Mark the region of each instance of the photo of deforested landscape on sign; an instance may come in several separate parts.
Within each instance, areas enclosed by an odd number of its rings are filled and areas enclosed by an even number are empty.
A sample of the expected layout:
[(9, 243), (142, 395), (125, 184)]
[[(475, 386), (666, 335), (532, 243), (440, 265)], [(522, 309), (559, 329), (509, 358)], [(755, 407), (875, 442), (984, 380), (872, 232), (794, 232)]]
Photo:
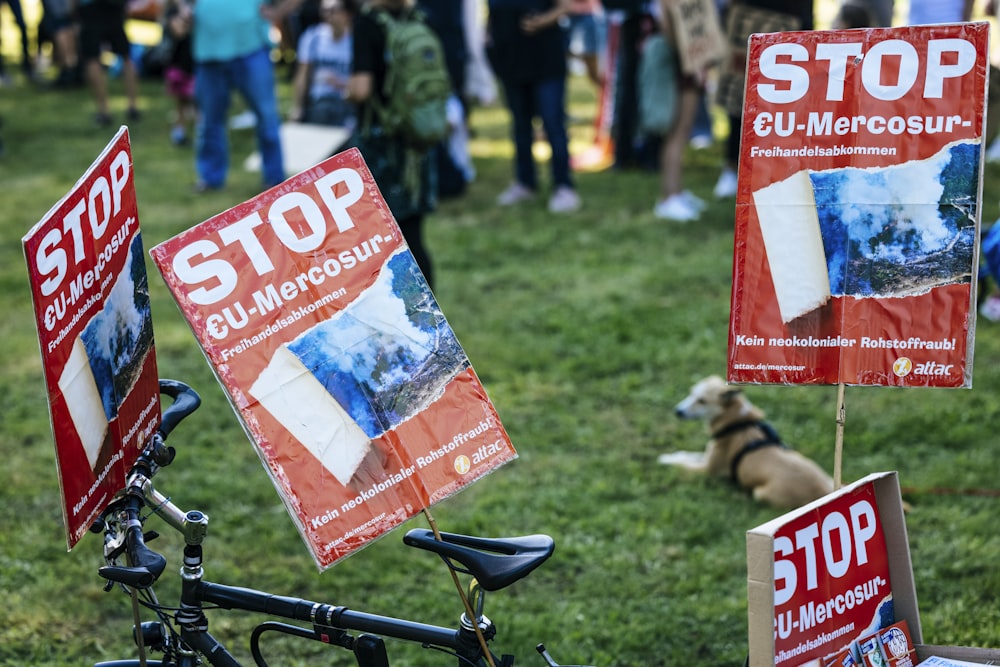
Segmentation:
[(81, 336), (86, 348), (101, 396), (107, 418), (110, 420), (117, 416), (119, 406), (130, 391), (141, 373), (146, 355), (153, 346), (153, 333), (148, 281), (145, 269), (141, 235), (137, 233), (131, 241), (124, 269), (108, 295), (103, 310), (88, 323)]
[(810, 173), (825, 252), (832, 294), (858, 297), (903, 296), (922, 293), (939, 285), (970, 282), (972, 276), (975, 242), (980, 143), (964, 142), (950, 145), (930, 158), (881, 169), (860, 169), (850, 168)]
[(67, 397), (67, 405), (91, 467), (97, 466), (108, 432), (108, 425), (117, 418), (119, 408), (142, 373), (146, 358), (154, 345), (148, 283), (140, 234), (136, 234), (130, 245), (124, 268), (104, 300), (102, 310), (91, 319), (74, 343), (70, 357), (59, 380), (59, 388)]
[(956, 141), (928, 158), (880, 168), (841, 168), (826, 170), (802, 170), (752, 193), (783, 322), (789, 322), (826, 304), (831, 296), (872, 297), (902, 297), (925, 293), (934, 287), (971, 281), (975, 252), (980, 143)]
[(420, 412), (438, 398), (455, 375), (471, 365), (422, 277), (410, 251), (400, 251), (387, 262), (376, 281), (359, 298), (334, 317), (315, 326), (278, 349), (249, 392), (346, 486), (370, 450), (370, 442)]
[(369, 437), (376, 437), (420, 411), (442, 392), (449, 380), (469, 366), (469, 361), (424, 282), (409, 251), (402, 251), (391, 258), (374, 284), (342, 313), (304, 333), (287, 346), (320, 381)]

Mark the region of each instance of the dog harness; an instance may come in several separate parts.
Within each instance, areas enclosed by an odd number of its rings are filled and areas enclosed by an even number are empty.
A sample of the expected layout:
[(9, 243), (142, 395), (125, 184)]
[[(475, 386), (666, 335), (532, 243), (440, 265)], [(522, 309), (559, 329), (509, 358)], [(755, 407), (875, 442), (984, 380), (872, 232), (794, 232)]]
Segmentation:
[(738, 467), (743, 458), (749, 453), (765, 447), (774, 446), (787, 449), (775, 429), (766, 421), (758, 420), (747, 420), (749, 421), (736, 422), (712, 434), (714, 440), (748, 428), (755, 427), (763, 431), (764, 437), (749, 442), (741, 448), (731, 462), (730, 471), (731, 480), (738, 484)]

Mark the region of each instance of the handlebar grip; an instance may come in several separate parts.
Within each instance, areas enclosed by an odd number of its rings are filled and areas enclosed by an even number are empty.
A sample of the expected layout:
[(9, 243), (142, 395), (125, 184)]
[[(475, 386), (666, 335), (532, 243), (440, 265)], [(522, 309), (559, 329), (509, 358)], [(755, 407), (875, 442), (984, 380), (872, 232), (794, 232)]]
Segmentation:
[(188, 385), (179, 381), (162, 378), (159, 382), (159, 392), (173, 399), (173, 403), (163, 411), (161, 424), (158, 430), (162, 438), (166, 439), (170, 432), (185, 418), (195, 411), (201, 404), (200, 396)]
[(126, 551), (132, 566), (106, 566), (99, 568), (99, 573), (103, 578), (132, 587), (142, 589), (152, 586), (165, 569), (166, 565), (165, 557), (147, 547), (140, 523), (136, 520), (128, 527), (126, 535)]

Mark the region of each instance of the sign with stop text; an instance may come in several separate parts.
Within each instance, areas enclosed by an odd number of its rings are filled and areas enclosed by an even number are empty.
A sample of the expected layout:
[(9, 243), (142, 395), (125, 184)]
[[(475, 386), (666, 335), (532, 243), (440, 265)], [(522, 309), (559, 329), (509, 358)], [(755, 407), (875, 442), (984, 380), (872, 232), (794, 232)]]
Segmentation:
[(905, 619), (915, 641), (920, 641), (920, 628), (898, 482), (894, 473), (877, 473), (747, 532), (749, 637), (751, 666), (797, 667), (833, 655), (850, 646), (852, 642)]
[(326, 160), (282, 184), (153, 248), (150, 254), (194, 332), (320, 569), (325, 568), (435, 503), (517, 456), (492, 404), (414, 260), (359, 151), (352, 149)]
[(971, 387), (979, 226), (981, 215), (984, 110), (987, 85), (988, 23), (859, 30), (756, 34), (749, 40), (737, 200), (728, 364), (730, 382), (755, 382), (954, 387)]
[(128, 131), (123, 127), (72, 189), (23, 238), (50, 409), (68, 545), (72, 549), (124, 483), (126, 474), (161, 418), (147, 277), (138, 220), (133, 170)]

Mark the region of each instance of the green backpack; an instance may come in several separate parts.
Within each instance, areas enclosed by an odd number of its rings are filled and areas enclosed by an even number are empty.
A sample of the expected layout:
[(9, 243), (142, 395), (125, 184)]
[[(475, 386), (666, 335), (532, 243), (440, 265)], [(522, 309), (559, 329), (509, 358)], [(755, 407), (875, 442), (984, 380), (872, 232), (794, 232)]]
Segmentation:
[(367, 10), (372, 12), (386, 33), (386, 74), (381, 99), (378, 95), (372, 96), (372, 105), (385, 132), (391, 136), (401, 136), (410, 147), (421, 150), (429, 149), (445, 138), (448, 132), (446, 104), (452, 91), (441, 44), (434, 32), (425, 24), (417, 11), (411, 10), (396, 18), (383, 10)]

